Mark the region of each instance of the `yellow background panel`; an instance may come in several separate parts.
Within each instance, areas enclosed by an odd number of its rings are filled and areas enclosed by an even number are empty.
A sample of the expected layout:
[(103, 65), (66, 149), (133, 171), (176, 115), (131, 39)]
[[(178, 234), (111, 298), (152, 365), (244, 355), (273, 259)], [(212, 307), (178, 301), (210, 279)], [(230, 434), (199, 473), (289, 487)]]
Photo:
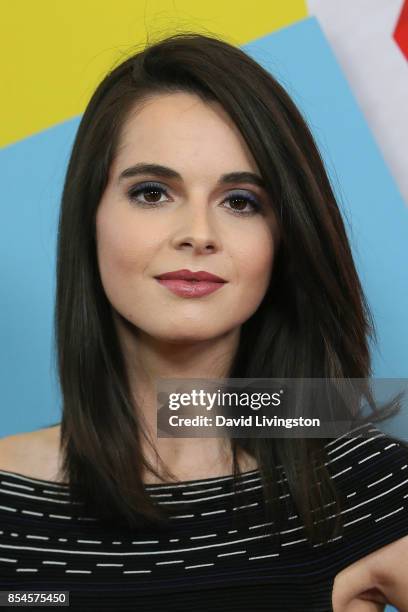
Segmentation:
[(12, 143), (82, 113), (93, 91), (106, 72), (137, 48), (143, 47), (147, 39), (156, 40), (172, 33), (188, 30), (221, 36), (233, 44), (240, 45), (304, 18), (308, 15), (305, 0), (262, 0), (251, 2), (244, 0), (208, 0), (201, 2), (190, 0), (63, 0), (14, 0), (10, 3), (3, 0), (0, 4), (2, 14), (0, 31), (3, 48), (1, 55), (1, 72), (3, 79), (1, 146)]

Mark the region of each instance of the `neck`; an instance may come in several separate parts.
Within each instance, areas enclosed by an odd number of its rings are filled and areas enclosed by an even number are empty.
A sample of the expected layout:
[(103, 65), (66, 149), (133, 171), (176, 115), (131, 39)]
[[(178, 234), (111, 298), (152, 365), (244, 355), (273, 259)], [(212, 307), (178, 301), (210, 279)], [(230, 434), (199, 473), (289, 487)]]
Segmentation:
[[(207, 379), (228, 377), (232, 362), (238, 348), (240, 332), (239, 328), (217, 338), (197, 342), (170, 342), (150, 336), (121, 320), (116, 319), (117, 329), (126, 367), (130, 388), (138, 418), (150, 441), (141, 436), (143, 454), (157, 471), (161, 472), (160, 460), (168, 470), (182, 480), (230, 474), (232, 467), (232, 455), (228, 438), (157, 438), (157, 404), (155, 383), (157, 378), (198, 378)], [(244, 467), (251, 469), (253, 464), (245, 463)], [(146, 480), (150, 477), (146, 473)]]

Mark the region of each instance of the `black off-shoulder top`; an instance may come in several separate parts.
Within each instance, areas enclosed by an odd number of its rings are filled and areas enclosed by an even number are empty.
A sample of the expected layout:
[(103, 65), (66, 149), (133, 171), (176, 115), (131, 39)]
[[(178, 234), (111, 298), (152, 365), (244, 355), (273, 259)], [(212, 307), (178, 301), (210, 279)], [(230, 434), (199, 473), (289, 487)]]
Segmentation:
[[(109, 527), (81, 511), (81, 503), (70, 498), (68, 485), (29, 477), (0, 469), (0, 591), (70, 591), (70, 610), (109, 610), (222, 612), (257, 611), (332, 611), (331, 596), (335, 576), (344, 568), (372, 552), (408, 534), (408, 450), (404, 445), (383, 433), (371, 423), (357, 428), (346, 437), (336, 438), (326, 445), (329, 457), (328, 466), (331, 477), (344, 494), (348, 504), (344, 510), (344, 533), (324, 544), (311, 544), (307, 539), (303, 525), (293, 506), (289, 489), (284, 492), (288, 510), (285, 523), (278, 533), (272, 521), (265, 521), (263, 492), (259, 470), (244, 472), (238, 479), (234, 496), (232, 475), (168, 484), (146, 484), (146, 489), (157, 504), (178, 505), (166, 528), (125, 529)], [(280, 480), (285, 487), (285, 475), (282, 470)]]

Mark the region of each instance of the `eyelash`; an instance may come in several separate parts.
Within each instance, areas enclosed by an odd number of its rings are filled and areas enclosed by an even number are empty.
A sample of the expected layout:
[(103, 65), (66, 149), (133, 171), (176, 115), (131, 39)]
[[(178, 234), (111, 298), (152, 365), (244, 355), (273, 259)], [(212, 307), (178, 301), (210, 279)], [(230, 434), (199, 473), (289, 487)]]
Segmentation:
[[(158, 202), (154, 203), (144, 202), (139, 202), (136, 197), (145, 192), (152, 191), (156, 191), (161, 192), (162, 195), (168, 195), (168, 191), (159, 184), (150, 182), (131, 187), (128, 192), (128, 196), (131, 202), (135, 202), (137, 204), (148, 208), (151, 207), (158, 207), (164, 204), (166, 202)], [(257, 199), (249, 195), (244, 195), (241, 193), (232, 193), (225, 201), (239, 199), (250, 203), (254, 210), (247, 212), (238, 211), (231, 209), (229, 209), (232, 213), (238, 216), (251, 216), (260, 212), (262, 208), (261, 204), (259, 203)]]

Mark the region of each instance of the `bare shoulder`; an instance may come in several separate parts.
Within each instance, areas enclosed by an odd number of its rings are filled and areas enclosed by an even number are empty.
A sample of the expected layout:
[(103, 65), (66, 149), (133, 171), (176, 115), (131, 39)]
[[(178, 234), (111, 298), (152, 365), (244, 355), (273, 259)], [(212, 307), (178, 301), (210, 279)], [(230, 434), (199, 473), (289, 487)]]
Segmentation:
[(24, 475), (30, 477), (56, 481), (60, 480), (59, 476), (60, 460), (59, 444), (60, 440), (60, 425), (59, 425), (30, 432), (26, 432), (10, 435), (0, 439), (0, 469)]

